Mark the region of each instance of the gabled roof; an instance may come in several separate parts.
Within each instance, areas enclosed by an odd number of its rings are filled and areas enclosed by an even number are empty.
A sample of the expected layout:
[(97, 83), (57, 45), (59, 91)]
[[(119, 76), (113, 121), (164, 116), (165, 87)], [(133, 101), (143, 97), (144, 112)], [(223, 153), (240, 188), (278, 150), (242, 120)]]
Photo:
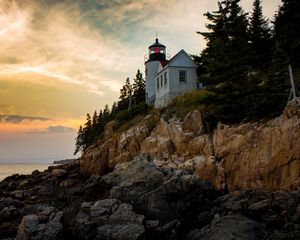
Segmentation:
[[(198, 66), (186, 52), (186, 51), (182, 49), (181, 51), (180, 51), (175, 55), (168, 61), (164, 61), (164, 65), (161, 60), (160, 62), (163, 68), (154, 75), (157, 75), (168, 67), (188, 67), (197, 68)], [(184, 56), (185, 60), (186, 60), (185, 65), (179, 65), (179, 63), (175, 61), (179, 60), (180, 56)]]

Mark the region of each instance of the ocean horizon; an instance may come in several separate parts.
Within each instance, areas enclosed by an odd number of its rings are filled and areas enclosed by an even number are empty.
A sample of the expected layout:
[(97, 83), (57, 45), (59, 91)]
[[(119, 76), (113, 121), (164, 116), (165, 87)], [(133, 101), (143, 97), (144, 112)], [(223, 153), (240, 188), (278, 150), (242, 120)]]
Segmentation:
[(7, 177), (12, 175), (15, 174), (22, 174), (26, 175), (31, 174), (34, 170), (42, 171), (46, 170), (49, 166), (53, 165), (53, 163), (32, 163), (24, 162), (14, 163), (0, 162), (0, 181), (1, 181)]

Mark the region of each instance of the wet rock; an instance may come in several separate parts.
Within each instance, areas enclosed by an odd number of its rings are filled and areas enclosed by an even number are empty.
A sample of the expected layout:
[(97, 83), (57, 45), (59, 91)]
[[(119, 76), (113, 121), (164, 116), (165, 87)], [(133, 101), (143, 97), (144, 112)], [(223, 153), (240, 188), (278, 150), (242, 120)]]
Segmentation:
[(298, 224), (300, 224), (300, 204), (299, 204), (294, 215), (293, 216), (293, 221)]
[(118, 240), (125, 239), (133, 240), (138, 239), (142, 239), (145, 231), (143, 226), (144, 216), (137, 214), (132, 210), (132, 206), (128, 204), (122, 204), (119, 200), (115, 199), (106, 199), (95, 202), (96, 203), (86, 202), (82, 203), (79, 211), (76, 217), (76, 228), (81, 239), (114, 239)]
[(266, 234), (264, 231), (262, 226), (258, 223), (247, 218), (240, 216), (236, 216), (232, 215), (234, 216), (215, 217), (211, 224), (205, 227), (200, 230), (194, 230), (190, 232), (187, 236), (187, 240), (204, 240), (208, 239), (213, 240), (218, 240), (222, 239), (231, 240), (252, 240), (263, 239)]
[(26, 192), (23, 190), (18, 190), (11, 192), (11, 196), (20, 200), (21, 200), (26, 196)]
[(143, 226), (138, 224), (129, 224), (125, 225), (104, 225), (97, 228), (97, 234), (95, 238), (95, 239), (100, 240), (143, 240), (144, 238), (145, 231)]
[(33, 214), (24, 216), (21, 223), (19, 227), (17, 238), (19, 240), (25, 240), (34, 239), (34, 238), (36, 234), (39, 230), (39, 220), (37, 215)]
[(10, 198), (1, 198), (0, 201), (0, 209), (3, 209), (4, 207), (13, 206), (17, 208), (19, 208), (23, 206), (23, 203), (19, 200), (14, 199)]
[[(105, 199), (96, 202), (91, 206), (90, 211), (90, 217), (92, 218), (96, 218), (105, 215), (109, 215), (116, 210), (118, 206), (120, 203), (120, 201), (116, 199)], [(85, 206), (81, 206), (85, 208), (87, 207)]]
[[(62, 225), (60, 222), (62, 216), (62, 212), (60, 212), (56, 213), (52, 218), (49, 211), (48, 216), (47, 212), (43, 212), (39, 214), (41, 215), (33, 214), (32, 214), (24, 216), (18, 230), (17, 239), (20, 240), (34, 239), (37, 240), (58, 240), (63, 239), (63, 233), (62, 235), (63, 229)], [(40, 218), (47, 215), (47, 220), (42, 218)]]
[(65, 175), (66, 175), (67, 171), (64, 169), (53, 169), (51, 173), (53, 175), (51, 176), (57, 177), (61, 177)]

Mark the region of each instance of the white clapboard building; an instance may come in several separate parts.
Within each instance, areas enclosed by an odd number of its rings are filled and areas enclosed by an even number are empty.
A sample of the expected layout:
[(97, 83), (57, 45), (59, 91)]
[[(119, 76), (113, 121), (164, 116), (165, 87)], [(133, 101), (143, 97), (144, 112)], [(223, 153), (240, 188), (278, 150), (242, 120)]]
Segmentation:
[(175, 97), (192, 90), (199, 88), (198, 83), (197, 70), (197, 66), (190, 56), (183, 50), (179, 51), (176, 55), (169, 60), (167, 60), (166, 55), (166, 47), (163, 45), (156, 38), (156, 42), (149, 47), (149, 53), (146, 55), (145, 62), (146, 96), (146, 103), (154, 105), (158, 108), (165, 106)]

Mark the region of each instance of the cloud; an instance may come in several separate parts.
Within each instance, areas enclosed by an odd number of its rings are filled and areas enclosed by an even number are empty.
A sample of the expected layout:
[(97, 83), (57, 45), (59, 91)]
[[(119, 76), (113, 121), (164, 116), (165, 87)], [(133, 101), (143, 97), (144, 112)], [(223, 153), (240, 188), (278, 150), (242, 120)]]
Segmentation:
[(153, 42), (157, 30), (165, 41), (172, 55), (184, 47), (188, 52), (196, 54), (205, 46), (205, 41), (196, 34), (196, 30), (203, 30), (206, 19), (202, 14), (208, 10), (215, 10), (217, 5), (216, 1), (183, 0), (174, 2), (170, 0), (163, 1), (159, 0), (76, 0), (72, 1), (44, 0), (11, 0), (0, 3), (0, 74), (29, 73), (35, 73), (56, 78), (62, 81), (77, 85), (87, 90), (101, 95), (105, 94), (107, 88), (115, 92), (114, 96), (116, 98), (123, 81), (128, 76), (133, 75), (137, 68), (143, 68), (143, 56), (147, 49), (147, 44)]
[[(136, 58), (132, 57), (134, 51), (128, 51), (124, 44), (115, 38), (106, 38), (107, 29), (98, 28), (97, 22), (103, 21), (102, 17), (95, 15), (93, 21), (88, 17), (93, 8), (91, 7), (98, 1), (89, 1), (90, 6), (85, 9), (81, 9), (83, 1), (66, 2), (58, 1), (33, 1), (24, 7), (21, 1), (9, 1), (12, 4), (0, 5), (0, 11), (2, 14), (0, 24), (0, 64), (1, 62), (0, 74), (11, 74), (34, 73), (56, 78), (64, 82), (70, 83), (97, 94), (102, 95), (106, 92), (105, 87), (115, 91), (116, 96), (122, 83), (122, 79), (115, 78), (116, 72), (123, 73), (127, 71), (129, 66), (135, 66), (139, 58), (138, 53)], [(103, 11), (104, 16), (107, 11)]]
[(41, 121), (45, 121), (49, 120), (49, 119), (41, 117), (24, 116), (12, 115), (0, 115), (0, 122), (4, 123), (8, 123), (19, 124), (25, 121), (34, 121), (38, 120)]
[[(92, 112), (97, 104), (98, 109), (106, 104), (110, 104), (118, 98), (119, 90), (127, 77), (132, 77), (138, 68), (144, 70), (143, 59), (149, 45), (153, 43), (157, 30), (161, 41), (167, 46), (167, 52), (173, 55), (183, 48), (189, 53), (198, 54), (206, 43), (195, 31), (204, 30), (206, 19), (202, 14), (207, 11), (217, 10), (217, 1), (205, 0), (184, 0), (180, 1), (168, 0), (75, 0), (71, 1), (51, 0), (0, 0), (0, 98), (4, 104), (13, 106), (0, 109), (0, 114), (31, 115), (49, 116), (49, 111), (53, 115), (54, 102), (58, 108), (67, 104), (68, 108), (64, 108), (54, 114), (67, 114), (76, 111), (76, 105), (85, 106), (80, 109), (81, 113)], [(280, 1), (267, 0), (263, 1), (270, 15)], [(15, 89), (11, 87), (13, 81), (18, 82), (19, 86), (18, 90), (19, 96), (15, 96)], [(27, 93), (24, 89), (29, 87), (25, 81), (36, 85)], [(52, 95), (54, 87), (65, 90)], [(28, 102), (19, 100), (24, 96), (28, 97)], [(242, 5), (246, 3), (249, 9), (249, 1), (241, 0)], [(42, 90), (37, 85), (46, 86)], [(3, 84), (4, 80), (11, 83)], [(46, 91), (47, 87), (52, 90)]]
[(56, 126), (50, 126), (48, 127), (48, 131), (52, 133), (62, 133), (68, 132), (72, 132), (76, 131), (72, 128), (64, 126), (58, 125)]

